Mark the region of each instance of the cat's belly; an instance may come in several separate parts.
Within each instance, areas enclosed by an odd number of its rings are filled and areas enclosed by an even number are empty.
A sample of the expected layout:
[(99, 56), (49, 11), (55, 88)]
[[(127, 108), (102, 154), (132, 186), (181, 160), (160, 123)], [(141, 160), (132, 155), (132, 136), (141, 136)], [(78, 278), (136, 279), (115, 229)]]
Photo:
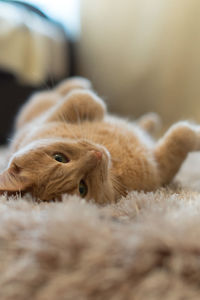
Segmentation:
[(116, 156), (111, 154), (112, 160), (112, 164), (111, 171), (115, 175), (117, 179), (128, 191), (135, 190), (140, 191), (142, 190), (147, 191), (151, 191), (159, 187), (160, 184), (159, 179), (157, 167), (156, 163), (153, 157), (152, 153), (148, 152), (143, 149), (137, 150), (139, 151), (134, 151), (129, 155), (124, 156), (123, 154), (124, 160), (121, 156), (121, 163), (116, 162)]
[(117, 180), (122, 185), (129, 191), (132, 190), (141, 190), (150, 191), (156, 189), (160, 185), (157, 164), (154, 158), (153, 149), (154, 145), (149, 136), (148, 136), (142, 131), (136, 127), (131, 127), (121, 126), (105, 123), (102, 127), (102, 125), (97, 128), (94, 136), (93, 141), (102, 145), (107, 148), (110, 153), (111, 157), (111, 172), (113, 173)]

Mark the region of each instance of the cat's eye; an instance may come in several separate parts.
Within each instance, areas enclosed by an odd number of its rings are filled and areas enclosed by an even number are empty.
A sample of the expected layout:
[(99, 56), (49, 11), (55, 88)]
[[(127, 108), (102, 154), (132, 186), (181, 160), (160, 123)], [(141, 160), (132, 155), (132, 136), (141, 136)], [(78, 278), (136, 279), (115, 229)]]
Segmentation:
[(85, 197), (87, 195), (88, 189), (88, 188), (85, 182), (83, 181), (85, 180), (81, 180), (79, 184), (79, 192), (81, 197)]
[(64, 154), (60, 153), (57, 153), (53, 155), (53, 158), (57, 161), (61, 163), (68, 163), (69, 161), (69, 160)]

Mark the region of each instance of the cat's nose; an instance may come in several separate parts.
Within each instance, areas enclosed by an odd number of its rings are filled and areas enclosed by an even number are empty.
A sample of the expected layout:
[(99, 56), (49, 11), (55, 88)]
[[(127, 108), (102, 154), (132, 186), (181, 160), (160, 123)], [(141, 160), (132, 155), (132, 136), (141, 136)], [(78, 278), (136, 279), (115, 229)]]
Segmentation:
[(97, 160), (101, 160), (102, 158), (102, 152), (97, 150), (93, 150), (91, 151), (96, 158)]

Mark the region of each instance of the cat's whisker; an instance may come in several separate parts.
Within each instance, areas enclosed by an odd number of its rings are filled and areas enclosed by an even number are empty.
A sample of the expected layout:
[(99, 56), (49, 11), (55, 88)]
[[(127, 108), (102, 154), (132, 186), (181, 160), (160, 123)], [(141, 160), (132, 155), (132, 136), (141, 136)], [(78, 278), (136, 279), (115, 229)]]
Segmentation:
[[(83, 135), (83, 138), (86, 140), (91, 140), (92, 141), (93, 140), (92, 136), (89, 131), (90, 130), (88, 127), (87, 131), (86, 129)], [(88, 121), (87, 120), (87, 122), (88, 122)]]
[[(63, 115), (61, 112), (59, 116), (60, 120), (61, 120), (67, 125), (68, 124), (67, 121), (66, 117), (63, 112)], [(78, 137), (72, 129), (70, 125), (70, 123), (68, 127), (69, 128), (67, 128), (75, 139), (78, 139)]]
[(76, 112), (77, 117), (78, 125), (79, 130), (82, 137), (84, 140), (84, 134), (82, 126), (82, 121), (81, 120), (79, 110), (78, 112), (77, 107), (74, 106), (74, 109)]
[(52, 88), (53, 87), (49, 86), (48, 82), (44, 79), (41, 84), (42, 87), (46, 90), (51, 90)]
[[(94, 130), (93, 131), (89, 125), (87, 128), (87, 131), (85, 131), (85, 138), (88, 140), (94, 141), (95, 137), (95, 133)], [(87, 124), (91, 122), (89, 119), (89, 118), (88, 116), (86, 120)]]
[(127, 187), (118, 180), (115, 175), (112, 174), (111, 176), (112, 184), (113, 182), (113, 187), (115, 190), (116, 191), (122, 196), (126, 196), (127, 194)]

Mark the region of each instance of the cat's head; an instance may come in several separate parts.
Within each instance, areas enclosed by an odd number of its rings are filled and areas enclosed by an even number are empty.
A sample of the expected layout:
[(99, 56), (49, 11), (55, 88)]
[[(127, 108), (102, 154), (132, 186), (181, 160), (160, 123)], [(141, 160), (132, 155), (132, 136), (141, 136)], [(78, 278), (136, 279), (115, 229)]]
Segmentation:
[(58, 139), (54, 140), (41, 140), (33, 142), (14, 154), (10, 161), (8, 169), (3, 172), (0, 176), (0, 192), (6, 191), (11, 193), (16, 192), (31, 192), (33, 195), (42, 200), (50, 200), (59, 197), (64, 193), (75, 194), (87, 199), (93, 199), (98, 203), (104, 203), (113, 202), (115, 198), (113, 187), (113, 181), (110, 172), (110, 156), (108, 152), (104, 147), (82, 140), (74, 141), (69, 139), (61, 140)]

